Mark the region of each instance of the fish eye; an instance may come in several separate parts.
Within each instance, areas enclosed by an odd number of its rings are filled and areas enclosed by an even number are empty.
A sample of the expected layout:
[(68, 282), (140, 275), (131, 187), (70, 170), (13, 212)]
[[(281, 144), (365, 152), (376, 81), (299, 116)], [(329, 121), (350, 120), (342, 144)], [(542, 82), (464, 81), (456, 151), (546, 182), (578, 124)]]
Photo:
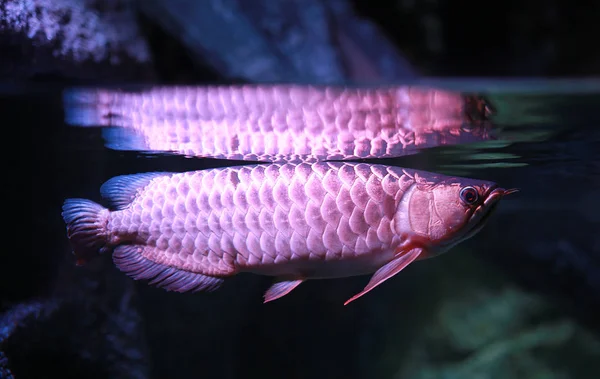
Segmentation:
[(477, 202), (478, 198), (478, 193), (476, 189), (472, 187), (468, 186), (463, 188), (460, 192), (460, 197), (463, 202), (469, 205), (472, 205)]
[(469, 123), (463, 123), (461, 126), (461, 130), (468, 133), (473, 131), (475, 129), (474, 125), (473, 125)]

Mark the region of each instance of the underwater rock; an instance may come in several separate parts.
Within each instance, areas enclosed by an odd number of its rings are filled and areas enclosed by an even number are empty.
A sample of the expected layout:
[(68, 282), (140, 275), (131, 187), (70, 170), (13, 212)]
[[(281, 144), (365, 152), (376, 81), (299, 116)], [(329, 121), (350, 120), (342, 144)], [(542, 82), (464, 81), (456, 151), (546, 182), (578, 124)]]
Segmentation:
[(33, 300), (16, 304), (12, 306), (3, 305), (3, 311), (0, 315), (0, 378), (5, 379), (10, 379), (14, 378), (10, 368), (9, 360), (4, 351), (8, 340), (20, 327), (26, 327), (32, 318), (41, 319), (48, 317), (58, 308), (58, 304), (53, 300), (39, 301)]
[(149, 0), (140, 3), (140, 8), (147, 17), (180, 40), (195, 59), (206, 63), (226, 78), (254, 82), (338, 83), (350, 80), (395, 80), (416, 75), (416, 71), (383, 32), (372, 22), (354, 12), (351, 2), (344, 0), (327, 1), (317, 0), (276, 2), (263, 0), (249, 2), (238, 0), (210, 0), (204, 1), (182, 0)]
[[(430, 271), (425, 270), (425, 278), (447, 272), (438, 278), (440, 282), (427, 284), (421, 291), (429, 294), (431, 299), (437, 299), (437, 305), (430, 304), (429, 316), (413, 327), (418, 329), (405, 347), (395, 344), (388, 344), (379, 360), (390, 373), (396, 367), (395, 378), (463, 378), (467, 377), (488, 378), (534, 377), (553, 378), (575, 377), (580, 378), (594, 378), (600, 375), (600, 367), (594, 364), (600, 351), (600, 338), (570, 317), (569, 312), (550, 300), (534, 293), (527, 292), (511, 283), (509, 278), (495, 269), (470, 255), (456, 252), (461, 256), (449, 264), (441, 264)], [(404, 334), (403, 326), (395, 330), (389, 340)]]
[[(576, 377), (581, 378), (594, 378), (600, 375), (600, 368), (593, 369), (596, 358), (600, 352), (600, 340), (568, 318), (559, 316), (549, 303), (537, 296), (529, 294), (508, 285), (496, 290), (488, 289), (470, 291), (443, 301), (436, 319), (432, 322), (431, 327), (405, 359), (406, 364), (395, 377), (400, 378), (432, 378), (436, 377), (455, 378), (474, 377), (483, 378), (535, 377), (552, 378)], [(556, 356), (564, 357), (557, 361)]]
[(1, 366), (17, 378), (39, 377), (41, 371), (52, 376), (61, 372), (62, 377), (111, 378), (130, 378), (141, 379), (149, 377), (140, 316), (132, 283), (125, 281), (113, 267), (105, 268), (103, 262), (98, 262), (93, 269), (79, 272), (73, 267), (67, 267), (62, 271), (55, 291), (48, 299), (40, 302), (26, 302), (18, 304), (8, 310), (0, 320), (0, 351), (5, 355)]
[(135, 79), (142, 80), (154, 76), (149, 65), (152, 61), (148, 45), (138, 26), (133, 0), (0, 0), (0, 48), (3, 52), (3, 61), (0, 67), (0, 78), (7, 80), (22, 78), (28, 79), (42, 77), (76, 79), (92, 79), (102, 77), (106, 79)]

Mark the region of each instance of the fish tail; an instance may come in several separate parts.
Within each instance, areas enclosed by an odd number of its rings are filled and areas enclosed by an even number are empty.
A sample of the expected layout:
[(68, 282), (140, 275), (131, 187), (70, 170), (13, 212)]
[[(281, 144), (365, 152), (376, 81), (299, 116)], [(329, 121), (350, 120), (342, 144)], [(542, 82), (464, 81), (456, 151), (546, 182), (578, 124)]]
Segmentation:
[(105, 146), (110, 149), (124, 151), (132, 150), (135, 151), (145, 151), (149, 149), (144, 136), (132, 128), (131, 120), (123, 115), (123, 112), (118, 112), (111, 111), (111, 103), (117, 102), (114, 98), (117, 94), (109, 90), (99, 90), (83, 88), (71, 88), (63, 91), (64, 117), (66, 124), (75, 127), (95, 127), (102, 128), (102, 135), (105, 142)]
[(65, 199), (62, 209), (62, 216), (66, 224), (67, 230), (67, 235), (73, 248), (73, 253), (77, 260), (77, 265), (82, 265), (86, 263), (93, 257), (97, 255), (108, 251), (109, 234), (107, 226), (109, 210), (101, 205), (91, 200), (75, 198)]
[(106, 105), (107, 105), (102, 92), (98, 90), (85, 88), (70, 88), (63, 91), (64, 116), (66, 124), (79, 127), (101, 127), (110, 125), (111, 121), (110, 114)]

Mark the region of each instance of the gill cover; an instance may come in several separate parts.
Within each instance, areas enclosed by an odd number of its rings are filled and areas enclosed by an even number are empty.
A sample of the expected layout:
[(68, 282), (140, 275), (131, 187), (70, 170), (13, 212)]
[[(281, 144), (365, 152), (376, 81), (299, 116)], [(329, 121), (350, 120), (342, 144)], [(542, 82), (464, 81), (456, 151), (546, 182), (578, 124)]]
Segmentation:
[(460, 201), (454, 188), (445, 188), (443, 185), (424, 190), (418, 190), (413, 193), (409, 205), (409, 217), (411, 229), (417, 234), (423, 237), (427, 237), (431, 242), (438, 241), (442, 239), (455, 230), (461, 227), (466, 222), (467, 216), (467, 209)]

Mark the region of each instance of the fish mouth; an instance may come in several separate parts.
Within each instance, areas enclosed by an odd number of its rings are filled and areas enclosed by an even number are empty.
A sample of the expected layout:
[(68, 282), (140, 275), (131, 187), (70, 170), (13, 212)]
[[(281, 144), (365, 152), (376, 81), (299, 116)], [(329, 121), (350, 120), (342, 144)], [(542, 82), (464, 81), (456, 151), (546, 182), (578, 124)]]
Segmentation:
[(470, 238), (479, 232), (487, 222), (491, 214), (493, 214), (500, 200), (505, 196), (519, 191), (517, 188), (509, 189), (500, 188), (496, 186), (492, 186), (487, 192), (484, 202), (477, 207), (470, 218), (469, 223), (471, 226), (464, 235), (464, 239)]
[(484, 196), (485, 200), (477, 207), (467, 222), (466, 230), (458, 236), (444, 242), (440, 244), (436, 255), (441, 252), (446, 251), (457, 244), (470, 238), (477, 234), (485, 225), (491, 214), (493, 214), (500, 200), (505, 196), (520, 191), (517, 189), (508, 189), (500, 188), (496, 185), (489, 187)]

